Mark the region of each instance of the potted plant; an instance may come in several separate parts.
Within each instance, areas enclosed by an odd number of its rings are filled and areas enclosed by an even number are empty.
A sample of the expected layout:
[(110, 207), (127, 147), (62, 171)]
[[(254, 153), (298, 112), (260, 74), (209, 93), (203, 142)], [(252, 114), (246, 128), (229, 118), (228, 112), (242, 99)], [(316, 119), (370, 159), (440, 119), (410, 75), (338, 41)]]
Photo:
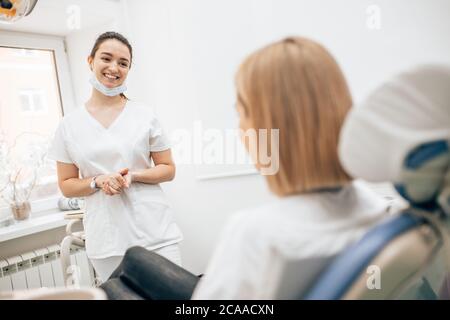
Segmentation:
[(35, 138), (40, 136), (32, 133), (25, 133), (20, 135), (15, 139), (13, 144), (9, 146), (5, 139), (0, 135), (0, 197), (6, 204), (10, 206), (14, 219), (19, 221), (29, 219), (31, 210), (30, 197), (38, 179), (38, 169), (45, 163), (45, 159), (47, 152), (47, 142)]

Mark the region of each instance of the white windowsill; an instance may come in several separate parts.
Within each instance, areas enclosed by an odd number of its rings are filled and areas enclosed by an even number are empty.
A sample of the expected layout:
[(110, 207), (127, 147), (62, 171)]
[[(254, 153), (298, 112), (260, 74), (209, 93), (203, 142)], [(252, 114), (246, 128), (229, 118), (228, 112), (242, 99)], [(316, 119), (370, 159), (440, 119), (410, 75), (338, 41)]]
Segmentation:
[(31, 217), (27, 220), (23, 221), (18, 221), (11, 225), (4, 227), (0, 227), (0, 243), (3, 242), (14, 239), (45, 231), (68, 225), (66, 224), (70, 221), (64, 218), (64, 215), (69, 211), (49, 210), (45, 211), (36, 213), (31, 213)]

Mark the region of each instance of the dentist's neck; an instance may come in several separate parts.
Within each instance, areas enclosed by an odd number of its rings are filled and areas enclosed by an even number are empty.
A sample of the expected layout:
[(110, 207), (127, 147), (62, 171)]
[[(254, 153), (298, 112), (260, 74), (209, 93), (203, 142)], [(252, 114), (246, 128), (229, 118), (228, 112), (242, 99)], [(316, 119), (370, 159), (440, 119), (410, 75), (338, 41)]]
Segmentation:
[(119, 104), (123, 103), (124, 99), (124, 98), (119, 95), (111, 97), (105, 95), (94, 88), (93, 87), (91, 96), (88, 102), (88, 104), (93, 105), (91, 106), (106, 107), (110, 106), (112, 107), (116, 106)]

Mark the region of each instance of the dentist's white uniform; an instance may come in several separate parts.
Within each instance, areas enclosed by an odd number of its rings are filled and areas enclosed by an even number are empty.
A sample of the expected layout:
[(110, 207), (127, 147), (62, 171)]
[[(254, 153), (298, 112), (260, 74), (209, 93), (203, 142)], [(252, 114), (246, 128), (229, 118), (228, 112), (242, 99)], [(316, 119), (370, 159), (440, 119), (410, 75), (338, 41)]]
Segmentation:
[[(122, 112), (108, 128), (103, 127), (83, 106), (65, 116), (56, 132), (49, 154), (49, 158), (60, 162), (74, 164), (79, 168), (81, 177), (88, 177), (116, 172), (123, 168), (134, 170), (148, 169), (152, 166), (149, 152), (160, 152), (170, 148), (159, 122), (150, 108), (144, 105), (128, 101)], [(164, 254), (162, 249), (182, 241), (182, 235), (174, 220), (171, 209), (159, 184), (132, 183), (129, 189), (125, 189), (120, 195), (107, 196), (102, 190), (86, 198), (86, 211), (84, 221), (84, 226), (86, 237), (86, 251), (88, 256), (98, 270), (103, 281), (114, 270), (102, 270), (116, 267), (127, 249), (133, 246), (141, 246)], [(179, 264), (179, 253), (170, 249), (169, 258)], [(106, 265), (101, 261), (114, 262)], [(113, 257), (113, 260), (101, 260)]]

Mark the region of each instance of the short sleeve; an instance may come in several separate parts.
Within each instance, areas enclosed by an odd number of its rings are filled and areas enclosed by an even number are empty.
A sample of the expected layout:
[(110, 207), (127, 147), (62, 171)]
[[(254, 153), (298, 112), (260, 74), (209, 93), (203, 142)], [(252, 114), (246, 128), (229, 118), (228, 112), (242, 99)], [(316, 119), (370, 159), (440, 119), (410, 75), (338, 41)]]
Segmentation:
[(67, 150), (65, 139), (63, 122), (61, 122), (56, 131), (52, 142), (47, 156), (49, 159), (65, 163), (72, 164), (75, 162), (71, 158)]
[(160, 123), (156, 117), (153, 117), (151, 121), (150, 128), (150, 133), (149, 146), (150, 152), (159, 152), (164, 151), (170, 149), (170, 144), (169, 140), (164, 131)]

